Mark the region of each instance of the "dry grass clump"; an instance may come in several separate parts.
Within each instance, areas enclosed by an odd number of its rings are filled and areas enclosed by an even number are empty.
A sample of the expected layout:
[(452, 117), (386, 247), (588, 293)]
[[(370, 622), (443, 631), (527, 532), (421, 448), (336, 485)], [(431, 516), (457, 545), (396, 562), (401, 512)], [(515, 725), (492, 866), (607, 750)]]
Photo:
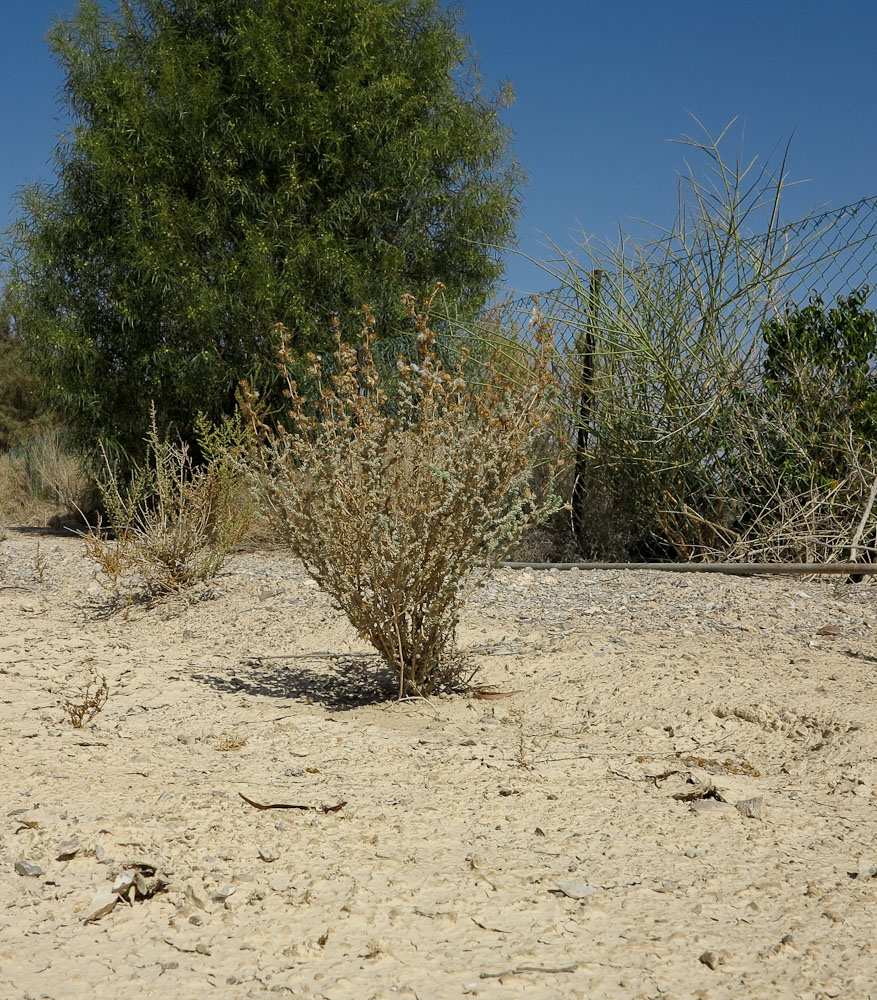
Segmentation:
[(135, 468), (128, 483), (120, 483), (107, 461), (107, 477), (98, 484), (114, 538), (110, 538), (100, 529), (86, 539), (86, 554), (102, 570), (104, 584), (113, 591), (127, 578), (141, 581), (151, 596), (179, 593), (194, 584), (214, 577), (224, 564), (229, 553), (247, 531), (253, 508), (233, 460), (233, 427), (211, 431), (202, 420), (200, 445), (206, 462), (196, 466), (185, 443), (159, 438), (154, 417), (147, 441), (147, 459), (143, 465)]
[(454, 653), (455, 633), (465, 598), (525, 530), (560, 506), (549, 485), (540, 497), (532, 491), (539, 438), (551, 419), (552, 379), (545, 342), (532, 353), (527, 379), (513, 384), (486, 364), (477, 381), (464, 377), (467, 354), (453, 368), (442, 365), (428, 318), (429, 299), (421, 315), (409, 296), (406, 300), (417, 339), (418, 361), (399, 360), (392, 378), (382, 377), (372, 354), (374, 319), (368, 314), (357, 345), (344, 344), (336, 327), (335, 374), (327, 374), (331, 360), (309, 356), (309, 372), (317, 391), (304, 395), (290, 375), (289, 336), (281, 326), (280, 368), (290, 402), (287, 423), (269, 427), (259, 412), (256, 392), (244, 385), (242, 404), (257, 438), (253, 451), (254, 485), (287, 544), (322, 589), (333, 597), (360, 635), (374, 646), (398, 678), (399, 694), (424, 694), (455, 683), (464, 667)]
[(60, 512), (70, 515), (89, 505), (93, 490), (91, 480), (81, 460), (65, 445), (63, 434), (56, 432), (30, 441), (0, 456), (0, 534), (4, 523), (46, 523), (48, 518)]

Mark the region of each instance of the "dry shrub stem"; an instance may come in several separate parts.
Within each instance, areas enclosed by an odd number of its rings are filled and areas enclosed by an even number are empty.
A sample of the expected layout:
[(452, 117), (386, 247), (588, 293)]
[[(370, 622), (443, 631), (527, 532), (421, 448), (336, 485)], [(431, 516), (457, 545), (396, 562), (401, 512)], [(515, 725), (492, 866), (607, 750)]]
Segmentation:
[(73, 727), (79, 729), (90, 723), (102, 710), (108, 700), (109, 688), (105, 677), (95, 675), (86, 685), (76, 700), (65, 699), (61, 706), (62, 710), (66, 713)]
[(477, 381), (464, 377), (467, 354), (452, 368), (443, 367), (428, 317), (430, 298), (419, 313), (412, 298), (405, 298), (418, 341), (417, 363), (399, 359), (392, 377), (382, 376), (373, 357), (374, 320), (368, 311), (357, 345), (343, 343), (336, 323), (333, 374), (327, 374), (331, 361), (310, 355), (308, 373), (317, 387), (308, 399), (290, 376), (289, 334), (281, 327), (280, 369), (290, 402), (287, 421), (271, 427), (261, 415), (256, 391), (244, 384), (241, 405), (255, 435), (251, 466), (257, 491), (285, 541), (320, 587), (336, 601), (362, 638), (371, 643), (398, 677), (399, 695), (423, 695), (455, 684), (465, 667), (453, 646), (463, 602), (526, 528), (559, 508), (549, 481), (538, 497), (532, 490), (539, 439), (551, 419), (554, 384), (549, 365), (549, 345), (542, 339), (532, 353), (527, 380), (512, 384), (489, 362), (481, 366)]

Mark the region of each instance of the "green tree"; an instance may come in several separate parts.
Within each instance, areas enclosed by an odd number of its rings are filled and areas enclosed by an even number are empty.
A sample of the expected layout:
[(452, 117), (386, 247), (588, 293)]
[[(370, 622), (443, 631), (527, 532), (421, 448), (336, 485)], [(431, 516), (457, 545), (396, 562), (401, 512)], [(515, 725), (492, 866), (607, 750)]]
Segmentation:
[[(849, 465), (852, 447), (857, 454), (877, 442), (877, 314), (866, 306), (870, 288), (865, 286), (837, 298), (835, 307), (826, 308), (823, 297), (814, 290), (806, 307), (789, 306), (783, 315), (765, 322), (760, 329), (764, 345), (764, 375), (767, 392), (787, 405), (790, 424), (782, 436), (787, 454), (777, 456), (790, 473), (827, 482), (844, 476)], [(795, 443), (790, 452), (788, 442)]]
[(521, 174), (509, 152), (509, 133), (498, 118), (499, 105), (482, 94), (459, 22), (436, 0), (125, 0), (111, 15), (95, 0), (80, 0), (75, 16), (52, 27), (49, 41), (66, 74), (65, 97), (74, 124), (56, 151), (56, 185), (26, 189), (11, 241), (17, 316), (58, 408), (84, 445), (101, 438), (132, 456), (140, 455), (151, 401), (155, 402), (162, 431), (172, 426), (189, 440), (198, 410), (215, 419), (232, 408), (237, 380), (273, 370), (272, 324), (281, 322), (294, 333), (296, 353), (329, 345), (333, 314), (343, 323), (366, 302), (377, 319), (379, 337), (394, 334), (404, 319), (398, 296), (444, 282), (449, 302), (464, 315), (480, 308), (502, 273), (495, 249), (513, 238)]
[(24, 346), (16, 328), (6, 291), (0, 289), (0, 452), (14, 447), (55, 427), (56, 421), (44, 404), (38, 378), (30, 369)]

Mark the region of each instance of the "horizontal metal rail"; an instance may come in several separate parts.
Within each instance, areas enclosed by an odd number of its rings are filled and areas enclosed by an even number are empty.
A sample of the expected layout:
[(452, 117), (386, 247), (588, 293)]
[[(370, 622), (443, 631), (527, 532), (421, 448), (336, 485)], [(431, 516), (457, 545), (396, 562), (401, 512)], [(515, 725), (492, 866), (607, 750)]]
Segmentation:
[(500, 562), (500, 568), (546, 570), (644, 570), (677, 573), (718, 573), (730, 575), (819, 575), (823, 574), (857, 576), (877, 574), (877, 563), (705, 563), (689, 562), (685, 563), (639, 562), (586, 562), (556, 563)]

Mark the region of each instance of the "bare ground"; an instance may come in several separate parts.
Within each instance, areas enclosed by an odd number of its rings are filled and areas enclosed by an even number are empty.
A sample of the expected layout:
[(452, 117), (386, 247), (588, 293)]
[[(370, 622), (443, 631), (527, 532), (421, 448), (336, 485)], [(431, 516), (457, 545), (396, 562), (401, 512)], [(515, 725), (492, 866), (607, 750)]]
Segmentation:
[[(471, 603), (459, 637), (481, 667), (477, 681), (514, 696), (491, 700), (460, 696), (397, 703), (376, 660), (291, 558), (262, 552), (239, 556), (197, 601), (111, 612), (76, 542), (11, 531), (0, 550), (0, 992), (8, 1000), (291, 996), (335, 1000), (531, 996), (543, 998), (771, 998), (877, 997), (877, 711), (877, 585), (626, 572), (501, 572)], [(59, 705), (95, 674), (107, 677), (107, 705), (87, 728), (74, 729)], [(240, 796), (262, 805), (304, 805), (310, 809), (258, 809)]]

